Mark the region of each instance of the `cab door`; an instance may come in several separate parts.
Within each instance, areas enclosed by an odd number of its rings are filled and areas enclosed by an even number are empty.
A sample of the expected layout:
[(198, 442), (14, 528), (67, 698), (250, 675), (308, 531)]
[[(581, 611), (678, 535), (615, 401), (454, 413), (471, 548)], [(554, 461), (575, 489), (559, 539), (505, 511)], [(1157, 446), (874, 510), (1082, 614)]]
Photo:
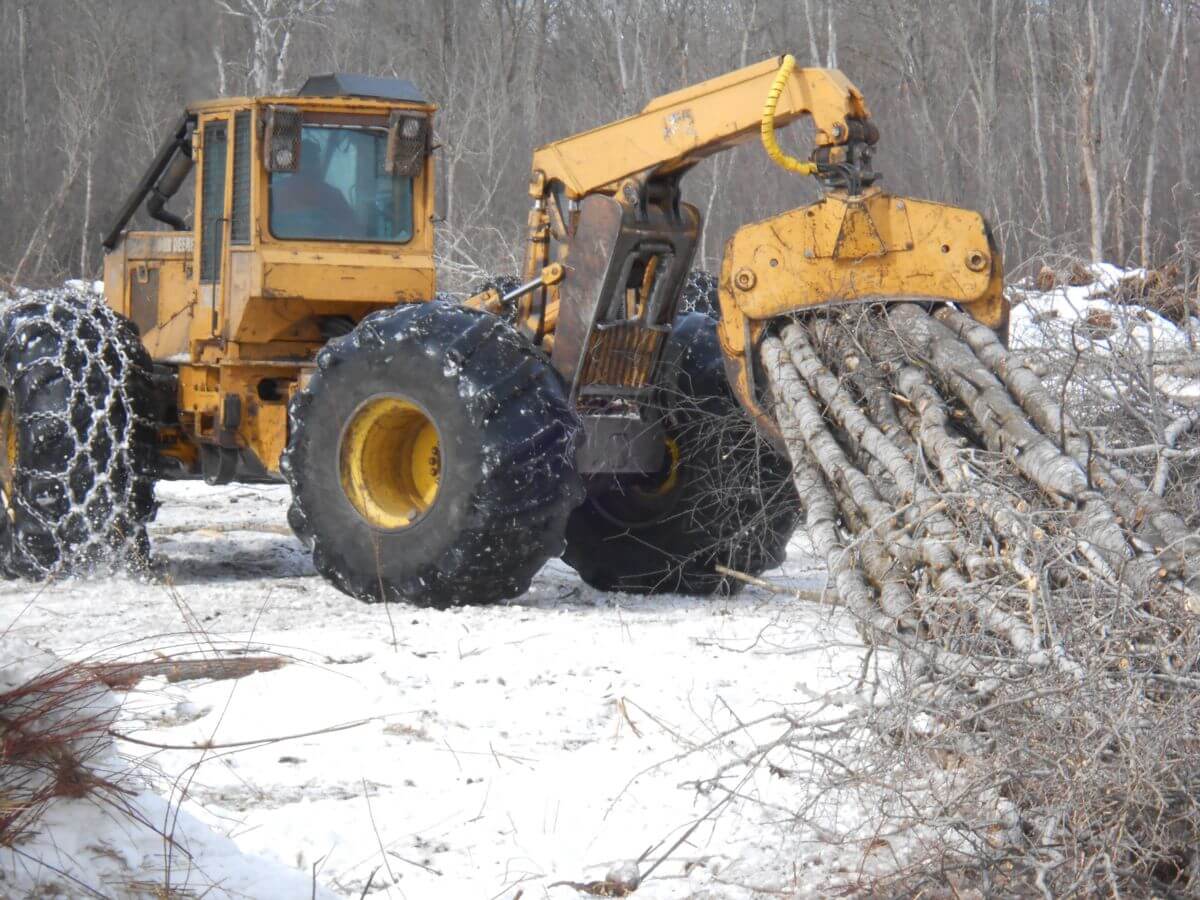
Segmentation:
[(226, 333), (228, 324), (250, 294), (254, 244), (251, 222), (253, 169), (254, 117), (249, 108), (233, 112), (208, 115), (200, 121), (197, 131), (199, 142), (199, 178), (196, 192), (197, 268), (197, 309), (192, 330), (192, 339), (202, 341), (233, 337)]

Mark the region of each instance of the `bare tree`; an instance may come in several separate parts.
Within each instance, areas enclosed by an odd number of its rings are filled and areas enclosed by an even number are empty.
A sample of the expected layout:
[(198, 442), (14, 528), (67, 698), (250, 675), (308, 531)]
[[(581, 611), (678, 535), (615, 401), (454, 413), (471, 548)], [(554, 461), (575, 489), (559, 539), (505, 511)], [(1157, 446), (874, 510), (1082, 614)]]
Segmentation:
[(1178, 2), (1172, 20), (1170, 35), (1164, 52), (1162, 64), (1155, 88), (1149, 130), (1149, 145), (1145, 153), (1145, 172), (1141, 215), (1140, 246), (1142, 266), (1152, 265), (1151, 233), (1151, 220), (1155, 179), (1157, 168), (1160, 126), (1165, 101), (1167, 81), (1175, 55), (1186, 6)]
[[(1051, 252), (1075, 252), (1124, 264), (1196, 239), (1200, 199), (1191, 183), (1200, 94), (1194, 88), (1200, 13), (1195, 4), (1148, 0), (808, 0), (799, 5), (782, 0), (486, 0), (228, 0), (164, 6), (153, 0), (122, 0), (125, 54), (110, 63), (108, 101), (75, 173), (57, 125), (72, 62), (66, 46), (86, 41), (95, 4), (69, 0), (48, 4), (0, 0), (0, 73), (13, 88), (0, 98), (0, 191), (8, 240), (0, 242), (0, 271), (51, 278), (95, 263), (95, 255), (83, 260), (81, 230), (114, 210), (170, 114), (189, 100), (230, 93), (283, 93), (307, 71), (338, 70), (401, 76), (415, 80), (440, 107), (439, 205), (460, 235), (469, 213), (474, 257), (498, 265), (510, 257), (522, 228), (529, 152), (539, 144), (633, 113), (651, 97), (788, 50), (808, 65), (840, 65), (865, 94), (882, 133), (878, 163), (892, 189), (985, 209), (1007, 260), (1016, 263)], [(781, 191), (778, 173), (749, 145), (688, 175), (683, 191), (706, 210), (705, 253), (709, 266), (732, 229), (816, 196), (810, 183), (793, 180)], [(787, 138), (804, 145), (803, 125)]]
[(1096, 12), (1096, 0), (1086, 0), (1087, 44), (1086, 60), (1081, 66), (1081, 82), (1079, 88), (1080, 127), (1079, 142), (1089, 203), (1089, 250), (1092, 261), (1098, 262), (1104, 259), (1104, 222), (1102, 190), (1098, 157), (1101, 140), (1096, 109), (1099, 95), (1104, 90), (1101, 34), (1099, 18)]
[(256, 94), (277, 94), (282, 92), (288, 75), (288, 64), (294, 35), (301, 25), (320, 22), (331, 7), (330, 0), (213, 0), (224, 14), (248, 20), (253, 38), (246, 69), (246, 84), (248, 92)]

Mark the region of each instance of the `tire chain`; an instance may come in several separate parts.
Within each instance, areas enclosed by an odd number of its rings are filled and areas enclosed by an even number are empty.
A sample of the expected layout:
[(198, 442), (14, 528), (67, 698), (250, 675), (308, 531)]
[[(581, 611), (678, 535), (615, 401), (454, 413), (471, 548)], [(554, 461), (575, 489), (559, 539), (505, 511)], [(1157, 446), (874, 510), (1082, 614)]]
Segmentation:
[(95, 296), (72, 288), (62, 290), (26, 292), (6, 303), (0, 316), (0, 363), (16, 401), (19, 453), (13, 481), (12, 513), (0, 527), (0, 563), (9, 575), (34, 578), (83, 573), (103, 567), (145, 567), (149, 548), (144, 523), (154, 516), (152, 455), (153, 441), (151, 363), (134, 326)]

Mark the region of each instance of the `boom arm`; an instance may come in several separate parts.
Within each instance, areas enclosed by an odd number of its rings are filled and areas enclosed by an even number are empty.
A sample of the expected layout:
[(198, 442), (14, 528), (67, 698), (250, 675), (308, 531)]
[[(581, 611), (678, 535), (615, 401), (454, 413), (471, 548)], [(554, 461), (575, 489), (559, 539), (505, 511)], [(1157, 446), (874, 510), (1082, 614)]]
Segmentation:
[[(777, 57), (658, 98), (636, 115), (544, 146), (534, 152), (530, 193), (537, 199), (558, 182), (569, 199), (579, 199), (594, 192), (614, 193), (622, 180), (643, 173), (652, 176), (667, 175), (685, 170), (706, 157), (758, 137), (764, 99), (773, 85), (783, 58)], [(774, 121), (782, 127), (807, 114), (815, 121), (817, 148), (840, 146), (875, 134), (862, 93), (837, 69), (802, 68), (793, 70), (780, 94)]]
[[(861, 92), (838, 70), (796, 67), (792, 57), (784, 55), (655, 99), (636, 115), (538, 148), (533, 155), (524, 285), (509, 297), (480, 295), (468, 302), (498, 311), (519, 298), (519, 326), (546, 350), (577, 396), (635, 396), (653, 382), (657, 356), (700, 232), (700, 213), (680, 200), (678, 177), (702, 159), (761, 136), (769, 158), (790, 172), (818, 176), (826, 190), (821, 201), (739, 229), (726, 246), (720, 282), (720, 339), (733, 392), (766, 433), (776, 436), (774, 425), (760, 405), (753, 351), (773, 320), (815, 306), (846, 303), (952, 302), (995, 330), (1006, 332), (1008, 314), (999, 252), (978, 212), (885, 194), (869, 164), (878, 135)], [(775, 142), (773, 130), (807, 115), (814, 121), (816, 145), (808, 162), (789, 158)]]
[[(755, 139), (769, 122), (773, 142), (773, 130), (810, 115), (815, 125), (814, 169), (831, 188), (869, 184), (874, 175), (862, 172), (870, 157), (869, 146), (879, 138), (862, 94), (839, 70), (795, 67), (790, 56), (776, 57), (654, 99), (639, 114), (543, 146), (534, 151), (529, 191), (534, 202), (527, 225), (527, 244), (523, 282), (537, 282), (546, 266), (564, 261), (552, 248), (552, 240), (569, 247), (579, 201), (593, 195), (610, 195), (626, 206), (644, 205), (648, 200), (666, 206), (677, 205), (677, 178), (702, 159)], [(522, 296), (518, 315), (527, 333), (539, 341), (553, 328), (558, 290), (546, 285)], [(497, 310), (503, 306), (498, 295), (473, 298), (473, 304)], [(856, 174), (846, 180), (847, 163), (853, 163)], [(647, 185), (657, 186), (651, 199)], [(769, 98), (769, 115), (762, 105)]]

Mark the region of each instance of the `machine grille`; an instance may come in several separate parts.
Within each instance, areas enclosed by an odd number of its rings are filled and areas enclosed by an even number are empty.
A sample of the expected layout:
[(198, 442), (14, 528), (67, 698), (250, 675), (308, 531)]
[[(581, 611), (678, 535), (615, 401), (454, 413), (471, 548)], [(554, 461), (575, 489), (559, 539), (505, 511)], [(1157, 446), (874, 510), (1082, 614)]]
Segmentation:
[(648, 386), (663, 338), (664, 332), (648, 328), (638, 322), (616, 324), (594, 330), (586, 353), (580, 386), (594, 386), (599, 385), (630, 389), (639, 389)]
[(251, 115), (249, 111), (242, 111), (235, 114), (234, 137), (233, 187), (231, 222), (231, 244), (248, 244), (250, 239), (251, 145)]

